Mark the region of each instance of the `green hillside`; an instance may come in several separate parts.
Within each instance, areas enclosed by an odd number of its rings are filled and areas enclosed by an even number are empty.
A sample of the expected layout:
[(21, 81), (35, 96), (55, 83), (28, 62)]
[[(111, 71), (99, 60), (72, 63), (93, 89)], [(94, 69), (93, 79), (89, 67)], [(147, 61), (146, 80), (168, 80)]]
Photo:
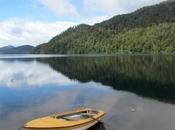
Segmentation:
[(175, 30), (175, 2), (165, 2), (160, 4), (152, 6), (142, 8), (134, 12), (129, 14), (119, 15), (112, 18), (106, 21), (100, 23), (93, 26), (82, 24), (75, 27), (70, 28), (61, 34), (56, 36), (47, 43), (38, 46), (34, 49), (34, 53), (70, 54), (78, 54), (101, 53), (109, 53), (107, 54), (114, 53), (157, 53), (161, 52), (170, 53), (175, 52), (175, 42), (174, 38)]
[(131, 53), (171, 53), (175, 52), (175, 23), (162, 23), (164, 24), (155, 25), (148, 27), (145, 28), (143, 27), (131, 29), (131, 30), (120, 33), (114, 38), (113, 39), (111, 46), (108, 46), (108, 48), (106, 50), (107, 53), (110, 53), (109, 50), (114, 53), (120, 52)]

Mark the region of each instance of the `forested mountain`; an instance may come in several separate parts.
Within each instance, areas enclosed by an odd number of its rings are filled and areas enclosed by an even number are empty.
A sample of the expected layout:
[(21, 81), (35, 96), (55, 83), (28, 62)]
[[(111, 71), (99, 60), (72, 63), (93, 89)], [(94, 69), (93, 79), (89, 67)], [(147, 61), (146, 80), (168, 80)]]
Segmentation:
[(65, 54), (78, 54), (101, 53), (151, 53), (174, 53), (175, 51), (175, 2), (171, 1), (172, 2), (165, 2), (152, 6), (145, 7), (138, 10), (129, 14), (119, 15), (112, 18), (103, 22), (91, 26), (83, 24), (70, 28), (61, 34), (56, 36), (47, 43), (38, 46), (34, 49), (34, 53), (42, 53)]
[(34, 47), (29, 45), (24, 45), (22, 46), (16, 47), (12, 46), (8, 46), (0, 48), (0, 54), (31, 54)]

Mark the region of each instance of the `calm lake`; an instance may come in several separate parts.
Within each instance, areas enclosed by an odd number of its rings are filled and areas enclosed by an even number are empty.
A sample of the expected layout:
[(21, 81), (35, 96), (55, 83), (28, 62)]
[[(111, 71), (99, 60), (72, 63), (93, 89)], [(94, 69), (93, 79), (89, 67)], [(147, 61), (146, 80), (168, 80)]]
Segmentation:
[(103, 123), (89, 130), (175, 130), (175, 56), (171, 55), (165, 55), (156, 56), (146, 55), (132, 56), (128, 55), (108, 56), (50, 56), (46, 55), (38, 56), (27, 55), (19, 56), (18, 55), (14, 56), (6, 55), (8, 56), (0, 56), (0, 130), (17, 130), (28, 121), (38, 117), (42, 117), (51, 114), (83, 107), (88, 107), (105, 110), (106, 114)]

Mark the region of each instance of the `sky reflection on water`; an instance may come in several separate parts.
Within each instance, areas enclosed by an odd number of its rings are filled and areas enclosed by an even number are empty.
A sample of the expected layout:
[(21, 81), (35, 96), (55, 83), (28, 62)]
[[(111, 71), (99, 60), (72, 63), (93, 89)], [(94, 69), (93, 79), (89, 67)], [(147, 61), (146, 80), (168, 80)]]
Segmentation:
[(12, 88), (15, 87), (34, 87), (38, 86), (42, 87), (43, 86), (52, 84), (63, 85), (70, 85), (76, 83), (63, 75), (63, 74), (56, 72), (49, 67), (49, 65), (45, 65), (36, 61), (28, 62), (17, 62), (19, 61), (8, 62), (0, 61), (1, 74), (0, 79), (0, 84), (1, 88), (3, 86)]
[[(39, 117), (45, 116), (51, 114), (81, 107), (91, 107), (96, 109), (100, 109), (105, 110), (107, 114), (104, 120), (104, 123), (106, 130), (171, 130), (175, 130), (175, 105), (157, 101), (156, 100), (147, 98), (143, 98), (129, 92), (119, 91), (113, 89), (112, 87), (103, 85), (99, 82), (99, 83), (92, 81), (87, 82), (83, 83), (77, 80), (74, 80), (57, 71), (53, 70), (49, 64), (44, 63), (34, 60), (24, 61), (20, 60), (0, 60), (1, 75), (0, 76), (0, 130), (16, 130), (26, 122), (34, 118)], [(137, 110), (135, 112), (131, 112), (129, 108), (134, 108)]]

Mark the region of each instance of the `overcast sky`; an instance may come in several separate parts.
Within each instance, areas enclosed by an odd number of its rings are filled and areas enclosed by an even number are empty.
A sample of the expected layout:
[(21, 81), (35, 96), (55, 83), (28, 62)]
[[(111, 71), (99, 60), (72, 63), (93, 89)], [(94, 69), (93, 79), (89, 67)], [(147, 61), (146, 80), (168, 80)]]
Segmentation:
[(10, 45), (19, 46), (25, 44), (34, 45), (34, 46), (48, 41), (54, 36), (60, 33), (70, 27), (81, 23), (92, 24), (108, 19), (115, 15), (131, 12), (141, 7), (154, 4), (159, 3), (166, 0), (0, 0), (0, 47), (3, 46)]

